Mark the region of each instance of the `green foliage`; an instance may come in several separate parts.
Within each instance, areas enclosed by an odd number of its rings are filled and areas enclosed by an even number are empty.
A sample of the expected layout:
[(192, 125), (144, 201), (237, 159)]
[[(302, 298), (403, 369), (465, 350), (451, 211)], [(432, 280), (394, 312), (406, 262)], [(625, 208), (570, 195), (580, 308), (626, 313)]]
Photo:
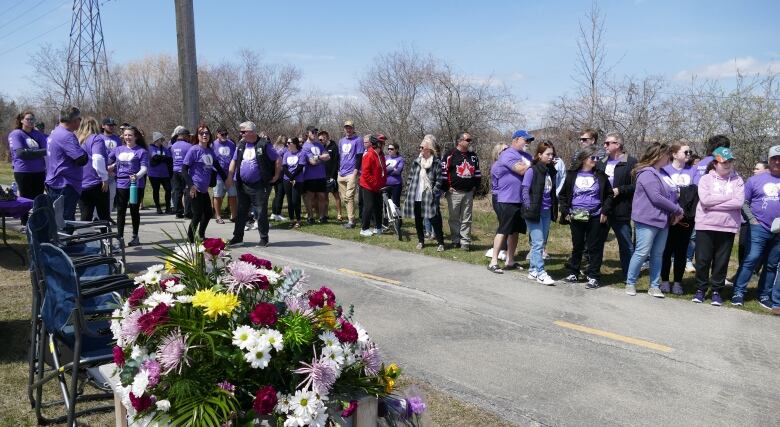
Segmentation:
[(315, 335), (313, 327), (310, 319), (298, 313), (292, 313), (282, 317), (277, 321), (282, 327), (285, 346), (299, 353), (302, 348), (307, 347), (313, 342)]
[(162, 420), (165, 416), (169, 417), (168, 423), (173, 426), (200, 426), (209, 427), (213, 426), (218, 427), (234, 416), (238, 408), (238, 403), (233, 395), (218, 388), (214, 388), (209, 396), (185, 397), (177, 403), (175, 412), (157, 414), (157, 419)]

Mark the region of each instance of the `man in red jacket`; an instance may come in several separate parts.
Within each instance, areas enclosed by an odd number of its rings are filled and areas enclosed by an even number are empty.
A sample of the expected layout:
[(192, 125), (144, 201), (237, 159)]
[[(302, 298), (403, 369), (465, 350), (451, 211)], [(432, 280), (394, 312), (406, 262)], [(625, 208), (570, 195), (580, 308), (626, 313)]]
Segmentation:
[[(371, 149), (366, 150), (361, 163), (361, 173), (359, 183), (363, 200), (362, 225), (360, 235), (366, 237), (376, 234), (381, 234), (382, 210), (382, 196), (381, 189), (386, 185), (386, 177), (385, 160), (382, 148), (386, 138), (381, 134), (377, 135), (366, 135), (363, 140), (370, 143)], [(369, 229), (372, 217), (374, 218), (376, 228), (373, 231)]]

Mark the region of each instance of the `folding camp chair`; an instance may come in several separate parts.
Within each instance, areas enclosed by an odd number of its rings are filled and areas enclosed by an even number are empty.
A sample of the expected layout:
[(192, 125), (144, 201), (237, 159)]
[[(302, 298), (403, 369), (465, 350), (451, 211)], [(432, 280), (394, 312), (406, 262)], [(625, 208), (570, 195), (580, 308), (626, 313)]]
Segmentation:
[[(113, 308), (118, 306), (111, 307), (106, 304), (99, 306), (90, 305), (99, 297), (129, 290), (134, 287), (134, 281), (128, 278), (99, 280), (91, 282), (91, 287), (85, 287), (76, 271), (76, 267), (68, 255), (61, 249), (49, 243), (42, 243), (36, 259), (45, 289), (45, 294), (41, 308), (42, 332), (46, 339), (38, 339), (38, 353), (41, 360), (36, 366), (35, 380), (30, 386), (34, 396), (34, 407), (38, 422), (42, 424), (66, 422), (68, 426), (74, 426), (77, 417), (91, 413), (113, 411), (113, 404), (103, 405), (77, 411), (77, 402), (114, 398), (105, 379), (100, 376), (97, 366), (112, 362), (112, 335), (110, 329), (109, 318)], [(43, 385), (55, 379), (63, 396), (62, 400), (43, 402)], [(55, 418), (48, 418), (43, 415), (43, 408), (63, 404), (65, 408), (65, 414)], [(100, 392), (93, 394), (84, 394), (87, 383), (97, 388)]]

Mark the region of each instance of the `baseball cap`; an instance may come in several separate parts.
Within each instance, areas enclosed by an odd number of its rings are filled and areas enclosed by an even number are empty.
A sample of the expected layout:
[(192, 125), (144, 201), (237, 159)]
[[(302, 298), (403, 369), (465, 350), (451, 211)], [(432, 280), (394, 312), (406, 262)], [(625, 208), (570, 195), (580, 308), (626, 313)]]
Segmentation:
[(518, 130), (513, 133), (512, 138), (513, 139), (518, 138), (522, 138), (526, 140), (528, 142), (534, 141), (534, 137), (525, 130)]
[(117, 124), (115, 120), (116, 119), (114, 119), (110, 117), (106, 117), (108, 118), (104, 118), (102, 122), (103, 125), (115, 125)]
[(776, 156), (780, 156), (780, 145), (775, 145), (770, 148), (768, 154), (768, 158), (771, 158)]
[(384, 134), (380, 133), (376, 135), (377, 140), (380, 142), (384, 143), (387, 139), (387, 138)]
[(178, 128), (177, 127), (176, 136), (178, 136), (191, 135), (190, 131), (186, 128), (182, 127)]
[(159, 140), (164, 138), (164, 136), (161, 132), (155, 131), (152, 135), (152, 142), (155, 142)]
[(344, 122), (343, 126), (345, 127), (349, 126), (350, 127), (354, 127), (354, 124), (352, 120), (348, 120)]
[(226, 134), (228, 133), (227, 129), (223, 126), (221, 126), (217, 128), (216, 133), (219, 134)]
[[(733, 160), (734, 158), (733, 154), (730, 148), (724, 147), (719, 147), (713, 151), (713, 155), (714, 159), (718, 162), (722, 162), (729, 161)], [(779, 153), (780, 156), (780, 150)]]

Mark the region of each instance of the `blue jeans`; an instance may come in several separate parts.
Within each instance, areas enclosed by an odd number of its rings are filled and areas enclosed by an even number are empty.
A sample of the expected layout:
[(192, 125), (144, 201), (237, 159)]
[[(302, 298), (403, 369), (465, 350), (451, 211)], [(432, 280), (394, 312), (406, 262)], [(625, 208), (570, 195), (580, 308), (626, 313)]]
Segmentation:
[(619, 246), (619, 254), (621, 267), (624, 277), (627, 277), (630, 262), (632, 254), (634, 251), (634, 245), (632, 235), (632, 229), (630, 221), (624, 221), (612, 219), (609, 219), (609, 225), (613, 230)]
[(692, 232), (689, 242), (688, 248), (687, 251), (687, 260), (688, 262), (692, 262), (695, 254), (696, 238), (696, 231), (695, 228)]
[(544, 243), (549, 232), (551, 220), (551, 213), (549, 209), (542, 209), (540, 213), (540, 221), (536, 221), (526, 220), (527, 227), (531, 243), (530, 273), (540, 273), (544, 271), (544, 264), (543, 253)]
[(748, 253), (740, 267), (738, 276), (734, 286), (734, 295), (744, 295), (748, 283), (756, 266), (762, 261), (762, 257), (766, 256), (766, 263), (763, 271), (760, 276), (758, 286), (758, 293), (759, 299), (764, 299), (769, 297), (774, 294), (772, 289), (775, 281), (778, 265), (780, 262), (780, 235), (771, 233), (762, 225), (750, 225), (750, 245)]
[(665, 246), (669, 229), (668, 227), (660, 228), (639, 223), (636, 223), (636, 247), (629, 264), (627, 279), (627, 285), (635, 285), (640, 274), (643, 263), (649, 258), (650, 262), (650, 287), (660, 287), (660, 279), (663, 253)]
[(47, 193), (53, 204), (61, 195), (63, 198), (63, 219), (70, 221), (75, 221), (75, 214), (77, 205), (80, 198), (80, 195), (72, 186), (66, 185), (62, 188), (58, 189), (47, 187)]

